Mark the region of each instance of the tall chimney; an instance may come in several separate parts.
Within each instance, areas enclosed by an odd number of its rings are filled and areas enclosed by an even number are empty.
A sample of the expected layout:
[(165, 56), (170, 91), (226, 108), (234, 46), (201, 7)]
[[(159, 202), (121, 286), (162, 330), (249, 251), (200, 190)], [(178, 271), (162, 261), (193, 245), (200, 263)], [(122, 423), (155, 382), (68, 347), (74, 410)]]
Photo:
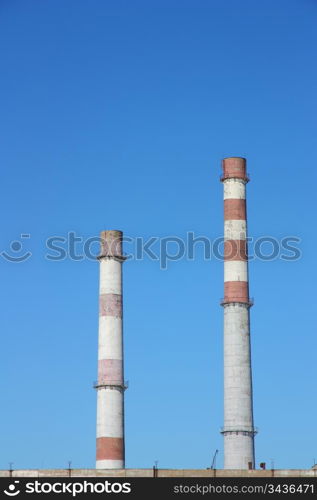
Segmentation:
[(246, 185), (249, 180), (246, 173), (246, 160), (242, 158), (224, 158), (222, 165), (223, 171), (222, 180), (224, 187), (224, 297), (222, 303), (224, 310), (224, 426), (222, 432), (224, 439), (224, 469), (242, 469), (255, 468), (254, 439), (256, 432), (254, 427), (253, 408), (250, 333), (250, 308), (252, 304), (249, 297), (247, 240), (246, 191)]
[(121, 469), (125, 467), (124, 424), (124, 392), (123, 343), (122, 306), (122, 264), (125, 259), (122, 253), (122, 232), (114, 230), (101, 231), (101, 252), (98, 258), (100, 262), (99, 329), (98, 356), (98, 381), (96, 385), (97, 393), (97, 431), (96, 454), (96, 469)]

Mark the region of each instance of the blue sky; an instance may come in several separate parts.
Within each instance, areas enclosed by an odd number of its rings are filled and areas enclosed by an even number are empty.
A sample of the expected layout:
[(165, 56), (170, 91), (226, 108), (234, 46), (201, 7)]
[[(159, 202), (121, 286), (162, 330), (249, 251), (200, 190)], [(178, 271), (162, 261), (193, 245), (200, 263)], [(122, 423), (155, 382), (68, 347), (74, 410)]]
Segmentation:
[[(250, 266), (250, 287), (256, 303), (251, 313), (255, 424), (261, 429), (256, 439), (256, 461), (280, 468), (309, 468), (317, 457), (316, 414), (316, 281), (315, 250), (317, 242), (314, 221), (316, 192), (317, 8), (316, 0), (150, 0), (75, 0), (0, 1), (1, 214), (1, 251), (16, 257), (29, 250), (33, 256), (17, 264), (0, 257), (0, 326), (2, 331), (0, 469), (13, 462), (15, 468), (66, 467), (69, 459), (75, 467), (94, 467), (96, 395), (92, 387), (97, 367), (98, 295), (98, 263), (88, 259), (48, 261), (45, 241), (52, 236), (66, 237), (69, 231), (84, 239), (97, 236), (102, 229), (120, 229), (131, 237), (184, 237), (188, 231), (214, 239), (223, 234), (222, 187), (219, 181), (221, 159), (226, 156), (247, 156), (251, 182), (248, 186), (249, 235), (254, 237), (269, 236), (279, 239), (290, 235), (300, 238), (301, 259), (293, 260), (254, 261)], [(130, 386), (126, 394), (126, 467), (151, 467), (156, 459), (159, 467), (184, 468), (209, 468), (215, 449), (219, 449), (217, 468), (223, 467), (223, 442), (219, 431), (223, 423), (222, 310), (218, 303), (223, 293), (223, 264), (217, 259), (206, 261), (199, 249), (194, 260), (171, 261), (164, 272), (156, 260), (129, 261), (124, 264), (125, 370)], [(14, 240), (24, 243), (20, 253), (9, 247)]]

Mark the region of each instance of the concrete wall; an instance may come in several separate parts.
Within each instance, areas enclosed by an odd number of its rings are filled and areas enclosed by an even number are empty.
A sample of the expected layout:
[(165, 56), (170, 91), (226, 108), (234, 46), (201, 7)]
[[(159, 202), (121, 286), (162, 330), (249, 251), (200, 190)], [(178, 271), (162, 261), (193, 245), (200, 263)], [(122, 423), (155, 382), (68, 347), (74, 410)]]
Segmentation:
[[(188, 477), (223, 478), (270, 478), (274, 477), (278, 478), (297, 477), (317, 478), (317, 467), (312, 469), (302, 470), (293, 469), (283, 470), (213, 470), (199, 469), (195, 470), (185, 469), (159, 469), (156, 471), (157, 477)], [(31, 469), (29, 470), (0, 470), (0, 477), (55, 477), (153, 477), (153, 469), (120, 469), (114, 470), (80, 469)]]

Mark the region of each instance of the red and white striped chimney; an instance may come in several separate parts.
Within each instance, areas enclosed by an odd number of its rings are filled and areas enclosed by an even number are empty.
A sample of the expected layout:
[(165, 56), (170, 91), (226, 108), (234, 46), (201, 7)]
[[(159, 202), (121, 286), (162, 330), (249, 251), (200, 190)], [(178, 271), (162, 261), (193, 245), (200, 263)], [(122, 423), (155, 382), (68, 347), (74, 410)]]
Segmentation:
[(100, 263), (100, 290), (99, 321), (98, 364), (97, 401), (97, 426), (96, 469), (121, 469), (125, 467), (124, 424), (124, 392), (125, 388), (124, 379), (123, 350), (122, 285), (122, 264), (125, 259), (122, 253), (122, 231), (110, 230), (101, 232), (101, 252), (98, 258)]
[(246, 185), (249, 180), (246, 173), (246, 159), (234, 157), (224, 159), (222, 165), (223, 171), (222, 180), (224, 187), (224, 238), (225, 242), (224, 261), (224, 298), (222, 304), (224, 308), (224, 427), (222, 431), (224, 438), (224, 469), (242, 469), (255, 468), (254, 443), (255, 427), (254, 429), (251, 360), (250, 333), (250, 316), (249, 311), (251, 304), (249, 296), (247, 237), (246, 193)]

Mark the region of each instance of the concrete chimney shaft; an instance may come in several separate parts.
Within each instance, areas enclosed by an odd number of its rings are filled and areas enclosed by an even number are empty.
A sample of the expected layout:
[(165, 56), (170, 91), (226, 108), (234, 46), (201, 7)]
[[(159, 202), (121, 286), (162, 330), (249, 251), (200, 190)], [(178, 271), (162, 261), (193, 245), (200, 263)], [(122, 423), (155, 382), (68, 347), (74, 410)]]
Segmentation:
[(251, 368), (250, 327), (250, 311), (251, 303), (249, 295), (247, 241), (246, 184), (249, 180), (246, 173), (246, 160), (242, 158), (225, 158), (222, 163), (223, 171), (222, 181), (224, 186), (224, 296), (222, 304), (224, 308), (224, 426), (222, 432), (224, 439), (224, 469), (247, 469), (251, 466), (255, 469), (254, 439), (255, 431), (253, 417), (252, 375)]
[(124, 424), (124, 392), (125, 388), (124, 379), (123, 352), (122, 295), (122, 264), (125, 259), (122, 253), (122, 231), (109, 230), (101, 232), (101, 250), (99, 258), (100, 265), (99, 324), (98, 361), (97, 403), (97, 426), (96, 469), (120, 469), (125, 467)]

